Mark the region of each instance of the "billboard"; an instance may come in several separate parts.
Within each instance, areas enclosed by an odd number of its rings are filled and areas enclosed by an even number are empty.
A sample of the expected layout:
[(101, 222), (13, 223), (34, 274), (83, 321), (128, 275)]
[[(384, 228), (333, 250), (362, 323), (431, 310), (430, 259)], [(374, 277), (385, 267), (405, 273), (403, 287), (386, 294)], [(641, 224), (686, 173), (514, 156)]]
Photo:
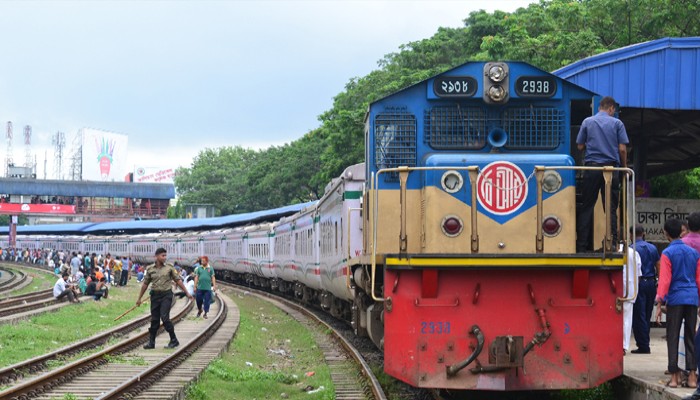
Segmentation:
[(151, 183), (165, 183), (174, 184), (175, 168), (168, 168), (146, 167), (139, 166), (134, 169), (133, 178), (133, 182), (138, 183), (142, 183), (146, 182)]
[(0, 203), (0, 214), (76, 214), (75, 207), (74, 205), (53, 204), (42, 204)]
[(128, 172), (127, 159), (127, 152), (128, 136), (111, 132), (89, 128), (84, 128), (80, 130), (82, 138), (82, 180), (95, 181), (122, 181), (124, 176)]

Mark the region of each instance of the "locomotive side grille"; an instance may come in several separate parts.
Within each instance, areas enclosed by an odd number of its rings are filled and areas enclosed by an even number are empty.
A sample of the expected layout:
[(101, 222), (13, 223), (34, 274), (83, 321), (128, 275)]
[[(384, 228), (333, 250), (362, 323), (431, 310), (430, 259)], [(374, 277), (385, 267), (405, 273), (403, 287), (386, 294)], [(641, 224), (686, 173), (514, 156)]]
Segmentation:
[(504, 111), (502, 117), (502, 125), (510, 137), (504, 147), (510, 149), (555, 149), (563, 142), (564, 120), (564, 110), (553, 108), (546, 108), (525, 107), (521, 108), (511, 108)]
[(434, 107), (425, 111), (425, 142), (435, 149), (479, 149), (483, 148), (486, 142), (486, 115), (483, 109), (475, 107), (469, 107), (463, 108), (458, 106), (444, 106)]
[[(405, 111), (391, 111), (378, 114), (375, 119), (375, 162), (378, 168), (395, 168), (401, 166), (406, 166), (411, 167), (416, 166), (416, 134), (417, 130), (416, 125), (416, 119), (413, 114)], [(386, 182), (398, 182), (398, 173), (388, 173), (383, 175)]]

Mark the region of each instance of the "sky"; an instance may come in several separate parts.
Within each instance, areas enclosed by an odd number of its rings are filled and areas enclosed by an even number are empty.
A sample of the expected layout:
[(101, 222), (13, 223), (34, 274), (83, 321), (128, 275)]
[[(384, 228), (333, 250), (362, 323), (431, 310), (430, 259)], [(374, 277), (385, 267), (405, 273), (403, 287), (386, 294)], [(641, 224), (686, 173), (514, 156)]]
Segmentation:
[(462, 27), (470, 12), (479, 9), (513, 11), (536, 0), (500, 0), (404, 1), (398, 0), (330, 1), (277, 1), (56, 1), (0, 1), (0, 123), (1, 129), (0, 154), (3, 164), (7, 154), (6, 122), (13, 122), (12, 156), (16, 164), (24, 164), (26, 157), (23, 126), (32, 126), (31, 151), (40, 178), (56, 179), (56, 154), (51, 138), (59, 131), (65, 133), (66, 145), (63, 154), (63, 177), (67, 177), (70, 154), (78, 147), (74, 139), (81, 128), (92, 128), (128, 135), (127, 171), (139, 167), (171, 168), (191, 166), (195, 157), (204, 149), (228, 146), (261, 149), (294, 141), (320, 125), (317, 117), (332, 107), (333, 97), (342, 92), (350, 79), (370, 73), (384, 55), (398, 51), (400, 45), (431, 37), (441, 27)]

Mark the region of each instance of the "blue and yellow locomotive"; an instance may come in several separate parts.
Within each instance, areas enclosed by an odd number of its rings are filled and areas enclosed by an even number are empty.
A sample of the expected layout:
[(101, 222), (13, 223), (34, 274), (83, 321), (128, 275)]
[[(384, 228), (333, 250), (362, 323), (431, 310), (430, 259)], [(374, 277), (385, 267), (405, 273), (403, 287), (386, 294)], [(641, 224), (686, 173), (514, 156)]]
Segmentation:
[(383, 305), (385, 369), (390, 374), (417, 387), (504, 390), (578, 388), (592, 387), (622, 374), (622, 319), (619, 307), (623, 258), (608, 245), (602, 254), (576, 254), (576, 163), (572, 153), (572, 141), (582, 120), (596, 109), (597, 95), (522, 62), (470, 62), (372, 103), (366, 119), (366, 171), (371, 187), (365, 194), (365, 241), (371, 278), (369, 290), (375, 302)]

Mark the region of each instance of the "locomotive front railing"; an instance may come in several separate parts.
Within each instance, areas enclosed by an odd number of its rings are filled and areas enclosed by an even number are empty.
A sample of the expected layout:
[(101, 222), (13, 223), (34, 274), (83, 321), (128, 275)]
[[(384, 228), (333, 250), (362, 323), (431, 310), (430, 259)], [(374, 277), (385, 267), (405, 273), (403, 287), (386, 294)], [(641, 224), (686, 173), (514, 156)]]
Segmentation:
[[(634, 191), (629, 191), (629, 185), (634, 189), (635, 181), (634, 172), (629, 168), (625, 168), (606, 166), (602, 167), (584, 166), (535, 166), (534, 176), (537, 182), (536, 219), (536, 253), (544, 254), (544, 237), (542, 227), (544, 210), (543, 201), (543, 184), (545, 170), (597, 170), (602, 171), (604, 179), (605, 200), (603, 205), (605, 212), (605, 228), (602, 258), (606, 258), (610, 254), (618, 250), (612, 246), (618, 244), (612, 242), (610, 203), (612, 187), (612, 173), (617, 172), (626, 173), (629, 179), (621, 179), (622, 205), (620, 212), (620, 222), (623, 227), (621, 236), (623, 240), (623, 255), (627, 276), (634, 275), (634, 279), (638, 279), (636, 268), (631, 268), (627, 261), (629, 244), (628, 235), (630, 223), (626, 206), (629, 202), (631, 209), (631, 215), (636, 215), (634, 196)], [(479, 166), (453, 167), (407, 167), (403, 167), (381, 169), (371, 175), (370, 184), (372, 195), (372, 213), (371, 270), (371, 296), (376, 301), (384, 301), (383, 297), (376, 295), (376, 274), (378, 214), (379, 203), (378, 189), (379, 175), (387, 173), (399, 173), (400, 191), (400, 212), (399, 257), (405, 256), (408, 248), (408, 237), (406, 232), (407, 208), (407, 187), (408, 175), (414, 171), (449, 170), (459, 170), (468, 172), (471, 192), (471, 253), (478, 253), (479, 247), (478, 227), (477, 218), (478, 212), (476, 194), (476, 186), (479, 170)], [(624, 297), (620, 297), (617, 301), (627, 301), (632, 300), (636, 297), (636, 293), (630, 298), (630, 288), (626, 287)], [(632, 228), (635, 229), (635, 221), (632, 217)], [(634, 245), (633, 234), (631, 240)]]
[[(401, 166), (396, 168), (386, 168), (378, 170), (375, 176), (373, 172), (370, 181), (370, 187), (373, 194), (372, 205), (372, 240), (371, 247), (372, 251), (371, 264), (371, 296), (376, 301), (384, 301), (384, 298), (376, 296), (376, 259), (378, 211), (378, 188), (379, 176), (382, 174), (395, 172), (399, 173), (400, 180), (400, 221), (399, 248), (402, 255), (407, 251), (408, 245), (408, 238), (406, 232), (407, 199), (406, 195), (407, 189), (407, 179), (410, 172), (417, 171), (448, 170), (467, 171), (470, 177), (470, 187), (472, 199), (472, 204), (476, 205), (476, 191), (475, 189), (479, 168), (478, 166), (455, 167), (412, 167)], [(472, 205), (471, 210), (471, 246), (472, 252), (478, 252), (477, 207)]]
[[(635, 188), (635, 175), (633, 170), (629, 168), (606, 166), (601, 167), (587, 166), (535, 166), (537, 185), (537, 226), (541, 228), (543, 220), (543, 193), (542, 185), (544, 178), (544, 171), (549, 170), (572, 170), (579, 171), (592, 170), (603, 171), (605, 198), (603, 206), (605, 213), (605, 231), (603, 243), (603, 259), (609, 254), (617, 251), (618, 244), (612, 242), (610, 203), (612, 187), (612, 173), (617, 172), (624, 173), (629, 178), (621, 179), (621, 198), (620, 219), (622, 227), (621, 231), (623, 240), (623, 257), (627, 278), (632, 274), (634, 283), (638, 280), (636, 264), (628, 261), (630, 241), (633, 247), (635, 243), (635, 234), (628, 237), (629, 231), (635, 232), (636, 226), (636, 219), (627, 217), (636, 215), (635, 198), (635, 192), (630, 188)], [(536, 250), (539, 254), (544, 252), (543, 230), (538, 228), (536, 240)], [(637, 291), (630, 298), (630, 285), (625, 285), (625, 290), (623, 296), (618, 298), (618, 302), (632, 301), (636, 299)], [(628, 207), (632, 209), (630, 214), (628, 211)], [(632, 230), (630, 230), (630, 218)]]

